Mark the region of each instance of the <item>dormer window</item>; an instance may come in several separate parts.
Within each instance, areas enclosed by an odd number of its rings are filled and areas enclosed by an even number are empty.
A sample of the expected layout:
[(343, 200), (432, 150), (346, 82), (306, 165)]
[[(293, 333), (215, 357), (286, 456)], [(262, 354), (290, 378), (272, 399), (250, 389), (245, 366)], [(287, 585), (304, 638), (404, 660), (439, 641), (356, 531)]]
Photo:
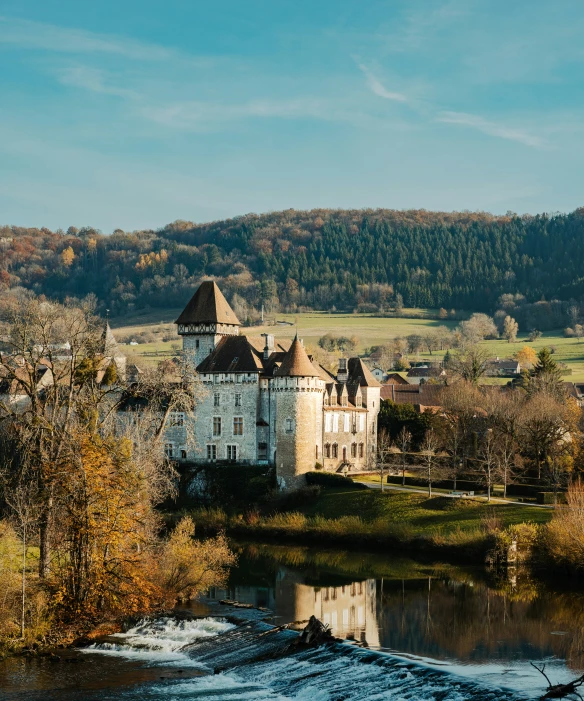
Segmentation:
[(348, 406), (348, 397), (345, 395), (344, 394), (341, 398), (341, 406), (345, 407)]

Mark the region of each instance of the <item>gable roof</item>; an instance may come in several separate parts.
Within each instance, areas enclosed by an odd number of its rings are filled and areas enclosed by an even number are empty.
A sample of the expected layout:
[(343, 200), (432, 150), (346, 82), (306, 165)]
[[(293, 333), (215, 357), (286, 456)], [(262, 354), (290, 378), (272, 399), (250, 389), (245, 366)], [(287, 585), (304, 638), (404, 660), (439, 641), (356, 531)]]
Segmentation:
[(199, 364), (196, 369), (198, 373), (215, 372), (257, 372), (262, 370), (263, 366), (261, 353), (249, 342), (246, 336), (223, 336), (212, 353)]
[(203, 281), (175, 323), (180, 324), (217, 323), (236, 325), (240, 326), (241, 324), (217, 285), (214, 281)]
[(314, 377), (320, 377), (320, 372), (311, 362), (302, 344), (296, 335), (288, 351), (284, 356), (280, 367), (277, 373), (278, 376), (291, 376)]
[(348, 373), (349, 375), (348, 384), (359, 384), (360, 386), (377, 387), (381, 387), (381, 385), (364, 363), (361, 358), (356, 357), (348, 359)]

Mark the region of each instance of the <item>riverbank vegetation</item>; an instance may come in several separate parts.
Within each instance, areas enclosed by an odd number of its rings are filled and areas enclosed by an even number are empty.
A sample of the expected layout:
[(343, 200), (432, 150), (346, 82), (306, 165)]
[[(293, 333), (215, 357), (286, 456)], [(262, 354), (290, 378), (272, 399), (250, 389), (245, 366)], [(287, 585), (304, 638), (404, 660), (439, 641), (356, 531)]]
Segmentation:
[(470, 499), (459, 500), (441, 496), (430, 498), (423, 495), (358, 488), (362, 485), (350, 485), (342, 488), (326, 487), (308, 492), (289, 510), (263, 513), (259, 511), (226, 513), (223, 509), (215, 507), (197, 509), (191, 513), (196, 523), (212, 532), (225, 531), (232, 534), (309, 543), (328, 543), (347, 547), (396, 548), (405, 551), (422, 551), (469, 558), (476, 563), (483, 563), (487, 551), (493, 544), (492, 538), (496, 530), (527, 521), (546, 523), (551, 517), (551, 512), (540, 508), (506, 504), (488, 505), (481, 501)]
[[(117, 376), (114, 351), (108, 349), (109, 337), (89, 306), (74, 307), (30, 299), (5, 315), (4, 342), (12, 351), (0, 356), (4, 399), (0, 403), (0, 552), (4, 582), (0, 639), (9, 647), (76, 636), (100, 622), (161, 609), (225, 577), (225, 568), (234, 561), (224, 538), (218, 537), (204, 544), (194, 542), (194, 524), (187, 518), (168, 536), (156, 507), (176, 492), (177, 476), (162, 443), (167, 418), (172, 411), (192, 412), (195, 391), (187, 378), (178, 383), (162, 367), (128, 387)], [(139, 413), (129, 412), (124, 420), (119, 410), (124, 403), (140, 407)], [(31, 555), (38, 567), (31, 572)]]

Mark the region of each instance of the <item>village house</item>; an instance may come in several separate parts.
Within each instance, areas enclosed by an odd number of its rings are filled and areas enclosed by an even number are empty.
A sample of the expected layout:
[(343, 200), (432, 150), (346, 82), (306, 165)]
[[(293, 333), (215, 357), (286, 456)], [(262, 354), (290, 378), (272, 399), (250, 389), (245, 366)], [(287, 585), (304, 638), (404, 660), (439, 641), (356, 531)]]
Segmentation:
[(488, 361), (485, 374), (491, 377), (515, 377), (520, 375), (521, 371), (521, 365), (517, 360), (511, 359), (501, 359), (497, 356), (496, 358)]

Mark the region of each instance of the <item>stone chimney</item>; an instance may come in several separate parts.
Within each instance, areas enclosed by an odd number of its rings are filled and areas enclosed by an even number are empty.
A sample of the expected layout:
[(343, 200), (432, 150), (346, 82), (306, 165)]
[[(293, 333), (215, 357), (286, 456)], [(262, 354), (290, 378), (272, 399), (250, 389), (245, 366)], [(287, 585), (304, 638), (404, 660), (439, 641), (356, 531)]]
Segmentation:
[(263, 357), (266, 361), (274, 350), (274, 335), (265, 333), (261, 335), (265, 338), (265, 346), (263, 352)]
[(348, 362), (347, 358), (339, 358), (339, 365), (337, 375), (337, 381), (344, 383), (348, 381)]

